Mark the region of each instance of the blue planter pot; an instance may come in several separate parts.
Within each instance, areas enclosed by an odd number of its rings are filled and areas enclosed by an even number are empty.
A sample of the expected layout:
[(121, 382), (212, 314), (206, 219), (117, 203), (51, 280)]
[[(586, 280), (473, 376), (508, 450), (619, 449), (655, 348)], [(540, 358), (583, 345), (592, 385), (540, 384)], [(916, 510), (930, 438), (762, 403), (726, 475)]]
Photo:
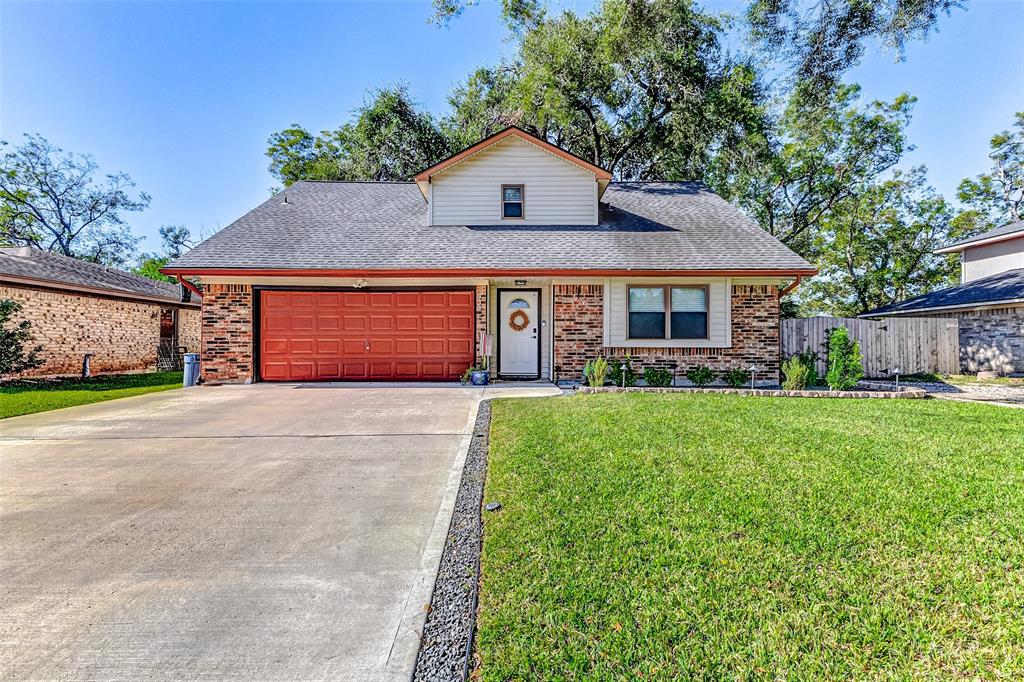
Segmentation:
[(470, 375), (470, 383), (476, 386), (487, 385), (490, 381), (489, 371), (473, 371)]

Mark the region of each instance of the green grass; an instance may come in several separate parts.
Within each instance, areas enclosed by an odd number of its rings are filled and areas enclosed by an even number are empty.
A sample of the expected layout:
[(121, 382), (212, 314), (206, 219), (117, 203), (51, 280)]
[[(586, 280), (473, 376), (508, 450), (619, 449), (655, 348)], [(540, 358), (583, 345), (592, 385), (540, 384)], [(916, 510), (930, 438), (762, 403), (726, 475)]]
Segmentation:
[(181, 387), (182, 375), (180, 371), (139, 374), (98, 376), (84, 379), (43, 380), (33, 381), (27, 380), (0, 384), (0, 419), (4, 418), (160, 391)]
[(634, 394), (496, 401), (485, 500), (502, 502), (503, 511), (485, 514), (478, 648), (481, 679), (947, 679), (952, 678), (1021, 679), (1024, 675), (1024, 411), (983, 405), (935, 401), (800, 399)]

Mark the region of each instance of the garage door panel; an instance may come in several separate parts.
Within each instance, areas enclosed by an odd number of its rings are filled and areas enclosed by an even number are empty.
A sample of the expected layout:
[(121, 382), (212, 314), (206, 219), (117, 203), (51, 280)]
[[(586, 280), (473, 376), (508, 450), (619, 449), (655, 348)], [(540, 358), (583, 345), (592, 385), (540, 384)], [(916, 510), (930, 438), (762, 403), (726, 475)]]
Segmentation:
[(338, 378), (341, 373), (341, 362), (336, 362), (329, 361), (325, 362), (316, 362), (316, 378), (321, 379), (331, 379)]
[(473, 293), (467, 291), (465, 292), (452, 292), (448, 294), (448, 305), (451, 307), (463, 307), (473, 309)]
[(448, 329), (455, 330), (471, 330), (473, 327), (473, 317), (466, 315), (448, 315)]
[(340, 356), (341, 352), (341, 343), (339, 339), (317, 339), (316, 344), (316, 353), (319, 355), (336, 356)]
[(395, 320), (396, 323), (395, 328), (399, 330), (408, 331), (414, 331), (419, 329), (420, 325), (420, 317), (413, 315), (403, 315), (396, 315)]
[(366, 344), (364, 339), (344, 339), (342, 342), (342, 355), (363, 355), (366, 351)]
[(402, 356), (416, 356), (422, 353), (421, 339), (417, 338), (396, 338), (395, 349), (396, 354)]
[(317, 315), (317, 330), (332, 331), (340, 329), (341, 325), (341, 320), (339, 315)]
[(346, 330), (366, 330), (368, 327), (368, 318), (364, 315), (346, 315), (342, 317), (343, 322), (342, 327)]
[(387, 292), (306, 292), (261, 292), (261, 377), (266, 380), (450, 380), (458, 378), (474, 360), (475, 334), (475, 299), (472, 291), (417, 290), (398, 290)]

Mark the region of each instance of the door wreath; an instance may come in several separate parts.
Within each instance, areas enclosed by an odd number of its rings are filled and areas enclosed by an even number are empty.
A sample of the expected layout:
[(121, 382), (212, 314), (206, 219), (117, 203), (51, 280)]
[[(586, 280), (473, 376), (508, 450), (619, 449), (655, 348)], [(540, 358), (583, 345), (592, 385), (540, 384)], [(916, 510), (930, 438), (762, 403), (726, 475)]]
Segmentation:
[(530, 322), (528, 317), (524, 311), (520, 309), (516, 309), (510, 316), (509, 321), (509, 326), (516, 331), (522, 331), (528, 326)]

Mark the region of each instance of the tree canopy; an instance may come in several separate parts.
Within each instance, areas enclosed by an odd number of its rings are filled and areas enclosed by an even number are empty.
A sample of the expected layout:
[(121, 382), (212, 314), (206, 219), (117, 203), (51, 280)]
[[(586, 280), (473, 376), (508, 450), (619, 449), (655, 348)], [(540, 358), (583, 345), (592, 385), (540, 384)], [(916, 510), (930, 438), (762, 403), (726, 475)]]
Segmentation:
[(0, 239), (9, 244), (30, 246), (113, 266), (125, 266), (133, 257), (140, 241), (125, 222), (123, 214), (143, 210), (149, 205), (150, 196), (143, 192), (133, 196), (134, 182), (126, 173), (107, 174), (102, 180), (94, 179), (98, 171), (97, 163), (89, 156), (70, 154), (37, 135), (26, 135), (23, 145), (15, 146), (0, 140), (3, 155), (0, 159)]
[[(960, 0), (799, 2), (795, 0), (749, 0), (741, 20), (747, 50), (727, 49), (736, 22), (685, 0), (602, 0), (591, 13), (552, 12), (543, 0), (503, 0), (502, 10), (515, 50), (502, 64), (479, 67), (450, 91), (447, 111), (437, 118), (418, 108), (405, 85), (379, 89), (340, 127), (314, 135), (296, 124), (267, 140), (271, 174), (285, 186), (299, 179), (409, 180), (415, 172), (512, 124), (611, 171), (617, 180), (699, 180), (736, 204), (765, 229), (822, 269), (814, 286), (800, 289), (797, 302), (804, 312), (855, 314), (955, 282), (956, 259), (931, 253), (944, 242), (1021, 215), (1024, 117), (992, 139), (993, 171), (963, 182), (958, 197), (968, 210), (957, 211), (927, 185), (926, 169), (896, 170), (911, 146), (905, 135), (916, 98), (906, 93), (889, 102), (861, 102), (859, 86), (841, 81), (873, 40), (902, 55), (906, 41), (927, 36), (941, 16), (962, 5)], [(432, 21), (445, 25), (474, 3), (465, 0), (435, 0)], [(759, 52), (773, 55), (767, 66), (742, 55)]]

